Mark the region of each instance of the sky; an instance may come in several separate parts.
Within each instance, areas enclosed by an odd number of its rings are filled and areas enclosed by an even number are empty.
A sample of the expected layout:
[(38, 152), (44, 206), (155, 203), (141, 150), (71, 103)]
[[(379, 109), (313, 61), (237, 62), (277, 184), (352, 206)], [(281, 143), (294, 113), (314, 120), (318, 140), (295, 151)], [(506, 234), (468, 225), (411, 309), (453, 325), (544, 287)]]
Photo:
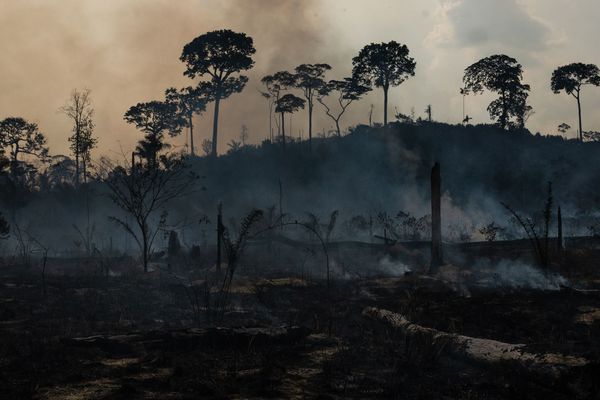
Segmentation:
[[(577, 113), (575, 99), (565, 94), (553, 94), (549, 87), (552, 71), (558, 66), (574, 62), (600, 64), (596, 41), (600, 34), (596, 16), (600, 14), (600, 3), (596, 0), (207, 0), (1, 0), (0, 5), (0, 47), (3, 51), (0, 67), (0, 118), (19, 116), (36, 123), (47, 137), (52, 154), (67, 154), (71, 123), (59, 112), (73, 89), (90, 89), (95, 110), (96, 132), (100, 142), (94, 156), (116, 156), (130, 151), (143, 134), (123, 121), (123, 114), (135, 103), (163, 99), (165, 88), (194, 85), (197, 81), (183, 76), (184, 66), (179, 60), (183, 46), (201, 34), (217, 29), (230, 29), (244, 32), (253, 37), (257, 51), (246, 89), (223, 102), (221, 106), (219, 152), (225, 152), (230, 139), (238, 140), (242, 125), (247, 125), (250, 143), (259, 143), (268, 136), (269, 117), (267, 103), (260, 95), (262, 76), (281, 70), (290, 70), (302, 63), (329, 63), (333, 68), (327, 79), (340, 79), (350, 74), (352, 57), (367, 43), (394, 40), (407, 45), (417, 64), (416, 75), (390, 91), (390, 110), (423, 117), (426, 105), (431, 104), (434, 120), (457, 124), (462, 118), (463, 99), (459, 92), (465, 67), (484, 57), (503, 53), (515, 58), (523, 65), (525, 82), (531, 85), (530, 103), (535, 111), (526, 124), (532, 132), (556, 134), (558, 125), (565, 122), (573, 127), (566, 136), (576, 137)], [(371, 104), (375, 123), (383, 119), (381, 90), (376, 89), (361, 101), (353, 104), (342, 121), (342, 128), (367, 122)], [(582, 93), (584, 130), (600, 130), (600, 88), (588, 87)], [(490, 122), (486, 108), (493, 96), (485, 95), (466, 97), (466, 111), (476, 124)], [(211, 136), (212, 106), (195, 120), (196, 146)], [(307, 137), (307, 115), (303, 112), (292, 115), (291, 128), (293, 136)], [(334, 127), (318, 104), (315, 108), (315, 131), (324, 132)], [(187, 144), (187, 134), (171, 140), (175, 150)]]

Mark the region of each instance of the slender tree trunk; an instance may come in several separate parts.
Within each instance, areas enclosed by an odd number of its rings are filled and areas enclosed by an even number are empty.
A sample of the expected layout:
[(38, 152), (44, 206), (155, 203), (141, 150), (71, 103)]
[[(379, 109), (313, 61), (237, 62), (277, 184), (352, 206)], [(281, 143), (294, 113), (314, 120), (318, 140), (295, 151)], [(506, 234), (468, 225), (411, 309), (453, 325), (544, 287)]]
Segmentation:
[(308, 103), (309, 124), (309, 151), (312, 152), (312, 121), (313, 105), (311, 100), (309, 100)]
[(431, 198), (432, 220), (432, 226), (431, 259), (430, 272), (432, 273), (437, 272), (437, 270), (443, 263), (442, 233), (441, 210), (441, 170), (440, 165), (437, 161), (431, 171)]
[(16, 144), (15, 145), (14, 151), (12, 155), (11, 166), (10, 165), (11, 170), (11, 174), (14, 180), (17, 176), (18, 158), (19, 150), (19, 146), (20, 145)]
[(269, 107), (269, 138), (272, 143), (273, 140), (273, 132), (272, 128), (273, 118), (273, 104), (270, 100)]
[(341, 137), (341, 131), (339, 123), (339, 120), (335, 120), (337, 135), (339, 137)]
[(384, 95), (384, 126), (387, 126), (388, 116), (388, 94), (389, 86), (385, 86), (383, 87)]
[(83, 178), (83, 182), (84, 184), (87, 183), (87, 163), (84, 157), (82, 160), (82, 166)]
[(282, 138), (282, 146), (285, 151), (286, 138), (285, 127), (285, 113), (282, 112), (281, 115), (281, 120)]
[(217, 150), (218, 128), (218, 121), (220, 101), (220, 94), (217, 94), (215, 98), (214, 114), (213, 123), (212, 149), (211, 153), (212, 157), (216, 157), (217, 155)]
[(144, 222), (141, 227), (143, 250), (142, 248), (143, 254), (143, 263), (144, 273), (148, 272), (149, 254), (148, 237), (146, 223)]
[(579, 92), (576, 97), (577, 101), (578, 108), (578, 112), (579, 130), (579, 140), (582, 141), (583, 141), (582, 119), (581, 105), (580, 101), (580, 97)]
[(189, 117), (190, 138), (190, 152), (191, 156), (195, 156), (194, 140), (193, 125), (193, 117), (191, 114)]
[(76, 186), (79, 186), (80, 182), (80, 156), (79, 152), (80, 146), (80, 130), (78, 122), (76, 125), (75, 146), (75, 180)]

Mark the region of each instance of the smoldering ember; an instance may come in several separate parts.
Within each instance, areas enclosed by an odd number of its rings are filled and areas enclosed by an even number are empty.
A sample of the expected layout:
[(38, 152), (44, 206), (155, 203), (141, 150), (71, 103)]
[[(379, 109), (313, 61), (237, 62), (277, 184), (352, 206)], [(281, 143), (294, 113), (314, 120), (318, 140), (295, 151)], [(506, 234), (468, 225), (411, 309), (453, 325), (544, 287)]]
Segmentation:
[(312, 0), (144, 0), (68, 0), (53, 2), (5, 0), (0, 8), (0, 45), (5, 51), (0, 67), (0, 399), (95, 399), (600, 399), (600, 132), (600, 73), (597, 47), (599, 3), (550, 0), (393, 0), (328, 2)]

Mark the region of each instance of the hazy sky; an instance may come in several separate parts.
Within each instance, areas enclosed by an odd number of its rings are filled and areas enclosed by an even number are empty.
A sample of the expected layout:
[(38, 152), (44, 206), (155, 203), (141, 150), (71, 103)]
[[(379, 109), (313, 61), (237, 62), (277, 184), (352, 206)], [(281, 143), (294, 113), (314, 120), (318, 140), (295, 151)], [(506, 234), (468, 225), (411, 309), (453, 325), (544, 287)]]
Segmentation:
[[(556, 66), (577, 61), (600, 64), (597, 42), (600, 32), (596, 16), (600, 14), (600, 2), (594, 0), (208, 0), (1, 0), (0, 5), (0, 47), (3, 51), (0, 67), (0, 117), (19, 116), (38, 123), (47, 136), (53, 154), (66, 153), (70, 127), (68, 120), (57, 111), (65, 102), (73, 88), (91, 88), (96, 114), (97, 132), (100, 142), (96, 155), (130, 150), (142, 135), (122, 120), (124, 112), (135, 103), (163, 98), (166, 87), (190, 85), (194, 82), (182, 75), (184, 67), (179, 58), (183, 46), (197, 36), (210, 30), (226, 28), (245, 32), (254, 38), (257, 50), (255, 68), (249, 73), (250, 81), (244, 92), (225, 101), (222, 106), (219, 150), (227, 150), (226, 142), (238, 136), (242, 124), (248, 125), (251, 143), (268, 137), (268, 115), (266, 102), (259, 94), (261, 76), (282, 69), (292, 69), (300, 63), (326, 62), (334, 66), (328, 78), (342, 78), (350, 73), (352, 57), (367, 43), (394, 40), (406, 44), (417, 62), (416, 76), (391, 92), (390, 112), (396, 108), (407, 115), (413, 107), (417, 116), (422, 116), (427, 104), (432, 104), (434, 120), (456, 123), (462, 118), (462, 98), (458, 93), (464, 68), (481, 58), (495, 53), (505, 53), (518, 59), (525, 68), (525, 81), (532, 86), (530, 101), (535, 113), (528, 122), (529, 130), (553, 133), (562, 121), (576, 127), (576, 103), (566, 94), (554, 95), (549, 88), (550, 75)], [(362, 101), (351, 106), (343, 126), (367, 121), (370, 104), (375, 104), (374, 121), (382, 121), (381, 92), (376, 90)], [(583, 97), (584, 129), (600, 130), (600, 88), (586, 88)], [(477, 122), (488, 122), (487, 106), (490, 96), (467, 97), (467, 112)], [(211, 108), (197, 120), (197, 145), (210, 136)], [(306, 134), (306, 118), (302, 112), (293, 116), (293, 135)], [(322, 108), (317, 105), (316, 131), (332, 129), (332, 122), (322, 117)], [(186, 140), (184, 136), (174, 139), (174, 145), (184, 145)]]

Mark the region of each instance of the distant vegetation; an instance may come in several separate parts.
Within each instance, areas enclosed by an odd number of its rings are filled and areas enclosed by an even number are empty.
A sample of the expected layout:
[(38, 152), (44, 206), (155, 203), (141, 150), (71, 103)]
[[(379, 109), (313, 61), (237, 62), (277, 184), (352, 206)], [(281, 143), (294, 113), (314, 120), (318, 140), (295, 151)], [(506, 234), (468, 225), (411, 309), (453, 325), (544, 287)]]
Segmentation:
[[(415, 76), (416, 64), (407, 46), (395, 41), (365, 45), (352, 60), (352, 76), (328, 79), (335, 71), (326, 63), (300, 64), (291, 71), (277, 71), (262, 78), (262, 97), (268, 102), (268, 124), (261, 145), (248, 145), (248, 129), (243, 125), (239, 140), (228, 142), (229, 152), (217, 159), (219, 108), (221, 102), (245, 89), (249, 78), (243, 74), (254, 66), (255, 47), (252, 37), (229, 30), (218, 30), (198, 36), (183, 47), (180, 59), (186, 67), (184, 74), (196, 83), (183, 88), (166, 88), (163, 99), (143, 101), (124, 111), (124, 119), (144, 134), (135, 149), (124, 150), (120, 160), (92, 160), (91, 152), (103, 138), (95, 130), (91, 90), (75, 90), (60, 111), (72, 122), (72, 132), (68, 139), (72, 156), (51, 156), (44, 135), (38, 125), (16, 116), (0, 121), (0, 182), (4, 218), (0, 218), (1, 238), (9, 237), (11, 228), (40, 242), (31, 230), (44, 231), (49, 240), (68, 248), (73, 235), (84, 236), (87, 252), (92, 251), (92, 233), (106, 241), (117, 235), (106, 225), (107, 217), (120, 226), (125, 237), (139, 244), (145, 267), (161, 234), (175, 231), (188, 232), (190, 246), (197, 242), (202, 221), (207, 225), (221, 201), (229, 217), (239, 218), (255, 208), (272, 209), (278, 204), (280, 219), (321, 211), (328, 214), (337, 210), (345, 221), (369, 221), (369, 236), (376, 220), (386, 232), (395, 232), (394, 223), (408, 231), (418, 225), (427, 231), (428, 173), (435, 160), (442, 165), (446, 234), (452, 229), (461, 240), (496, 237), (498, 233), (512, 231), (494, 223), (508, 218), (499, 205), (503, 201), (517, 209), (535, 212), (535, 205), (543, 203), (546, 183), (553, 182), (557, 202), (570, 215), (591, 214), (596, 210), (599, 167), (594, 161), (599, 144), (582, 144), (555, 137), (532, 136), (525, 125), (533, 110), (527, 102), (531, 87), (522, 81), (523, 69), (516, 59), (500, 54), (481, 59), (464, 69), (463, 88), (456, 88), (463, 96), (489, 91), (499, 96), (487, 106), (494, 125), (470, 125), (466, 114), (460, 126), (434, 123), (431, 104), (426, 107), (426, 120), (396, 112), (396, 123), (388, 120), (388, 91)], [(551, 90), (572, 95), (579, 105), (579, 141), (598, 142), (600, 133), (583, 129), (579, 94), (584, 86), (600, 86), (600, 72), (594, 64), (575, 63), (557, 68), (551, 76)], [(383, 125), (361, 125), (344, 130), (340, 122), (352, 104), (377, 87), (384, 93)], [(301, 142), (286, 133), (285, 116), (304, 108), (308, 109), (308, 143)], [(194, 122), (211, 104), (213, 108), (213, 130), (211, 138), (200, 141), (205, 157), (198, 157), (194, 142)], [(328, 134), (314, 135), (313, 114), (321, 111), (335, 123), (335, 137), (325, 138)], [(180, 135), (187, 129), (191, 145), (186, 154), (170, 152), (167, 138)], [(573, 234), (596, 229), (577, 222), (572, 229)], [(563, 122), (557, 130), (565, 134), (571, 127)], [(48, 233), (60, 229), (60, 236)]]

